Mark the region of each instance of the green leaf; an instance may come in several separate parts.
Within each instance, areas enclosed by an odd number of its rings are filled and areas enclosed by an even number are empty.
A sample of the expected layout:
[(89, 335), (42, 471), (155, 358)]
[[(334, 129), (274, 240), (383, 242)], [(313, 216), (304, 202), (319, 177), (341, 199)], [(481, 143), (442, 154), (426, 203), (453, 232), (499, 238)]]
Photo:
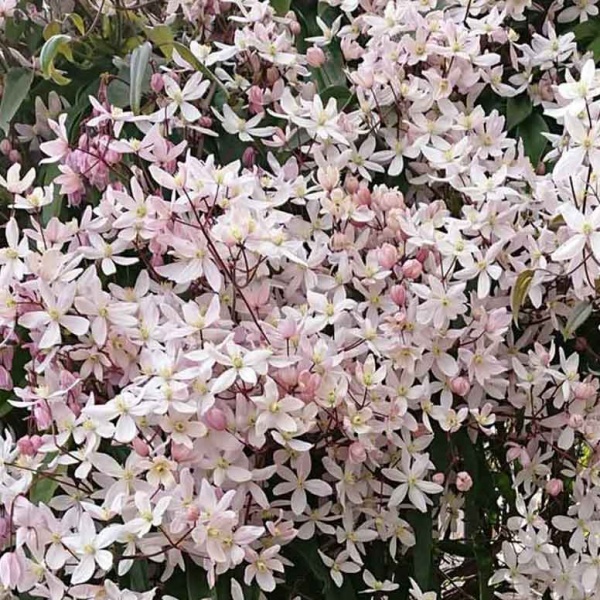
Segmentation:
[(278, 15), (283, 16), (290, 10), (291, 0), (270, 0), (270, 4)]
[(44, 78), (51, 79), (59, 85), (67, 85), (71, 80), (65, 77), (62, 72), (56, 69), (54, 62), (57, 57), (62, 54), (69, 60), (73, 59), (70, 45), (72, 38), (65, 34), (58, 34), (51, 37), (45, 42), (41, 50), (40, 57), (40, 67)]
[(132, 591), (141, 592), (147, 592), (151, 587), (148, 576), (148, 560), (135, 560), (129, 572), (129, 578), (130, 580), (129, 587)]
[(130, 105), (135, 115), (138, 114), (140, 109), (140, 104), (142, 93), (142, 86), (148, 66), (152, 48), (150, 42), (145, 42), (134, 50), (132, 54), (130, 68)]
[(164, 56), (169, 59), (171, 58), (174, 45), (174, 39), (173, 32), (170, 26), (166, 25), (156, 25), (158, 26), (146, 28), (146, 34), (149, 40), (160, 49)]
[(576, 305), (569, 316), (567, 323), (563, 331), (563, 335), (565, 339), (571, 338), (578, 328), (585, 323), (592, 313), (592, 305), (590, 302), (582, 301)]
[(352, 101), (354, 94), (345, 86), (336, 86), (327, 87), (321, 95), (320, 93), (323, 104), (326, 105), (330, 98), (336, 98), (338, 109), (341, 110), (345, 107)]
[(7, 135), (12, 120), (22, 103), (29, 93), (34, 76), (33, 71), (23, 68), (12, 68), (7, 74), (4, 83), (4, 93), (0, 105), (0, 127)]
[(584, 45), (599, 37), (600, 37), (600, 21), (597, 19), (591, 19), (585, 22), (577, 24), (572, 30), (578, 43)]
[(188, 600), (200, 600), (204, 598), (212, 597), (216, 598), (216, 594), (210, 588), (208, 583), (206, 571), (201, 567), (190, 560), (186, 560), (186, 587)]
[(517, 97), (509, 98), (507, 102), (507, 130), (510, 131), (525, 120), (532, 112), (533, 108), (533, 104), (529, 97), (525, 94)]
[(521, 272), (518, 276), (515, 284), (511, 292), (511, 308), (514, 322), (518, 323), (519, 312), (524, 300), (528, 293), (534, 276), (535, 270), (528, 269)]
[(491, 600), (493, 593), (488, 583), (492, 575), (493, 567), (492, 550), (490, 544), (490, 533), (489, 528), (490, 516), (495, 509), (497, 496), (493, 478), (488, 466), (485, 455), (485, 451), (480, 442), (473, 443), (464, 428), (454, 436), (458, 451), (463, 460), (465, 470), (472, 476), (473, 486), (470, 491), (465, 494), (465, 529), (466, 537), (473, 539), (472, 546), (477, 565), (479, 590), (477, 600)]
[(52, 498), (58, 486), (58, 482), (56, 480), (48, 478), (49, 477), (40, 476), (35, 482), (31, 488), (29, 498), (33, 504), (42, 503), (47, 504)]
[(432, 534), (433, 528), (431, 512), (423, 513), (415, 511), (411, 511), (407, 518), (414, 531), (416, 543), (413, 549), (413, 565), (414, 577), (422, 590), (429, 590), (433, 588), (434, 584), (432, 575), (433, 571), (433, 545)]
[(113, 79), (109, 84), (107, 88), (107, 98), (110, 104), (122, 108), (128, 105), (130, 101), (130, 86), (122, 80), (117, 79)]
[(85, 27), (83, 19), (79, 14), (75, 13), (68, 13), (67, 18), (71, 20), (73, 24), (81, 35), (84, 35), (85, 31)]
[(535, 168), (542, 157), (548, 141), (542, 134), (549, 131), (548, 127), (543, 117), (538, 113), (532, 113), (529, 117), (522, 122), (518, 127), (518, 135), (523, 141), (524, 149), (526, 154)]

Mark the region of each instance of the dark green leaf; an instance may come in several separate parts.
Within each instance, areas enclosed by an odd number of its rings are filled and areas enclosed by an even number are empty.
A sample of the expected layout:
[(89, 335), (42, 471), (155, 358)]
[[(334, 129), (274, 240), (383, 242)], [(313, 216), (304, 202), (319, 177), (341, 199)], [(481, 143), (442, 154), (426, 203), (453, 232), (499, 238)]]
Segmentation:
[(522, 138), (525, 152), (534, 167), (537, 166), (542, 157), (547, 144), (547, 139), (541, 134), (549, 131), (544, 118), (538, 113), (532, 113), (529, 117), (522, 122), (518, 127), (518, 135)]
[(586, 44), (599, 37), (600, 37), (600, 21), (597, 19), (591, 19), (585, 22), (577, 24), (572, 30), (578, 43), (581, 44)]
[(335, 98), (337, 102), (338, 109), (341, 110), (350, 103), (354, 95), (347, 87), (343, 86), (329, 86), (321, 95), (321, 100), (325, 106), (330, 98)]
[(4, 91), (0, 105), (0, 127), (7, 135), (12, 120), (22, 103), (29, 93), (33, 77), (33, 71), (23, 68), (15, 68), (10, 70), (6, 76), (4, 84)]
[(413, 511), (406, 517), (414, 531), (416, 543), (413, 549), (413, 563), (414, 577), (422, 590), (429, 590), (433, 588), (434, 584), (432, 575), (433, 571), (433, 562), (432, 517), (430, 512), (424, 513)]
[(129, 579), (130, 577), (129, 587), (132, 591), (141, 592), (148, 591), (151, 587), (148, 577), (148, 564), (147, 560), (135, 560), (129, 572)]
[(532, 112), (533, 108), (533, 104), (530, 98), (526, 95), (527, 94), (508, 99), (507, 104), (507, 130), (509, 131), (524, 121)]
[(278, 15), (283, 16), (290, 10), (291, 0), (270, 0), (270, 4)]
[(208, 584), (206, 571), (201, 567), (190, 560), (186, 560), (186, 582), (187, 596), (188, 600), (199, 600), (210, 597), (217, 597), (210, 588)]

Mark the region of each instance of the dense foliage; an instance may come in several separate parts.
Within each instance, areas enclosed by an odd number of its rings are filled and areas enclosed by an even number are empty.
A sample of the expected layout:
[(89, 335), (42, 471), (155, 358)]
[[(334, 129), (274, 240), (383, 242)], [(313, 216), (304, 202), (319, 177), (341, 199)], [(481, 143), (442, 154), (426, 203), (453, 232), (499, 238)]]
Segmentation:
[(55, 600), (348, 599), (364, 594), (377, 599), (600, 599), (600, 73), (594, 62), (600, 50), (598, 0), (226, 0), (0, 0), (0, 236), (0, 597)]

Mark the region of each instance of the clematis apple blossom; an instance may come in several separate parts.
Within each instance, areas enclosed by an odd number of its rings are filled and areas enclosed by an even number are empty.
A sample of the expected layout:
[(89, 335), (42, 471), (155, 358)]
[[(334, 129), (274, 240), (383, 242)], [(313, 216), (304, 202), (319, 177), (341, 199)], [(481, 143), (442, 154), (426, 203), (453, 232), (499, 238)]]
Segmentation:
[(461, 597), (591, 600), (597, 596), (600, 505), (598, 298), (600, 275), (600, 76), (593, 57), (597, 2), (412, 0), (294, 2), (194, 0), (138, 3), (0, 3), (2, 61), (0, 173), (2, 207), (0, 273), (0, 595), (72, 600), (177, 600), (224, 595), (292, 600), (340, 594), (383, 598), (409, 594), (418, 600)]

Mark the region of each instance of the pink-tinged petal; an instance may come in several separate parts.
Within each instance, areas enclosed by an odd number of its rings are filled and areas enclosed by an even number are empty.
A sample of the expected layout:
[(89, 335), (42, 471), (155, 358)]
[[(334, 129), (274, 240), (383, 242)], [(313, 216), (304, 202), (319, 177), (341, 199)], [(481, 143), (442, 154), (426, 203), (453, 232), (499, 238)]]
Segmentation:
[(136, 435), (137, 431), (134, 419), (128, 415), (122, 415), (119, 419), (116, 426), (115, 435), (116, 440), (122, 443), (128, 443), (132, 441)]
[(235, 381), (237, 377), (237, 372), (233, 369), (228, 369), (217, 378), (214, 382), (211, 388), (211, 392), (214, 394), (217, 394), (229, 388)]
[(560, 245), (558, 249), (551, 256), (552, 260), (557, 261), (562, 261), (569, 260), (579, 255), (583, 251), (586, 241), (585, 235), (574, 235), (567, 240), (567, 241)]
[(107, 324), (105, 318), (99, 317), (94, 319), (91, 330), (92, 336), (94, 340), (99, 347), (103, 346), (106, 340), (107, 336)]
[(104, 258), (101, 263), (101, 267), (104, 274), (108, 276), (112, 275), (116, 272), (116, 268), (115, 264), (112, 260), (108, 258)]
[(75, 335), (80, 336), (84, 335), (88, 330), (90, 325), (88, 320), (82, 317), (70, 315), (63, 315), (60, 320), (60, 325), (64, 326), (68, 330)]
[[(223, 283), (223, 277), (220, 271), (212, 260), (204, 260), (203, 263), (204, 270), (204, 274), (211, 288), (214, 292), (218, 293), (222, 287)], [(214, 296), (217, 298), (219, 296)]]
[(453, 357), (446, 353), (442, 353), (436, 358), (436, 363), (444, 375), (451, 377), (458, 373), (458, 365), (456, 361)]
[(233, 481), (240, 483), (252, 480), (252, 474), (247, 470), (243, 468), (235, 466), (230, 466), (227, 470), (227, 476)]
[(418, 510), (422, 512), (426, 512), (427, 508), (425, 496), (417, 487), (413, 486), (408, 489), (408, 497), (411, 502)]
[(315, 480), (309, 480), (304, 483), (305, 489), (316, 496), (323, 497), (330, 495), (332, 492), (331, 486), (327, 483), (323, 481)]
[(564, 152), (554, 168), (552, 174), (554, 181), (562, 181), (575, 175), (583, 163), (587, 151), (582, 147), (577, 147)]
[(181, 106), (181, 113), (185, 120), (191, 123), (197, 121), (201, 117), (201, 113), (197, 108), (188, 102), (184, 102)]
[(590, 243), (593, 253), (596, 258), (596, 259), (600, 260), (600, 233), (596, 232), (596, 233), (592, 234), (589, 239)]
[(19, 324), (26, 328), (30, 330), (38, 329), (48, 324), (51, 320), (51, 319), (47, 312), (41, 311), (34, 311), (22, 315), (19, 319)]
[(85, 555), (72, 573), (71, 580), (72, 585), (75, 585), (87, 582), (93, 576), (95, 569), (95, 563), (94, 558), (90, 555)]
[(97, 564), (104, 570), (107, 571), (112, 567), (113, 561), (113, 556), (111, 552), (107, 550), (99, 550), (95, 556)]
[(270, 571), (258, 571), (256, 574), (256, 580), (262, 590), (266, 592), (272, 592), (276, 586), (274, 578)]
[(55, 321), (51, 321), (47, 327), (39, 343), (39, 347), (42, 349), (46, 349), (56, 345), (61, 342), (60, 328), (59, 324)]

